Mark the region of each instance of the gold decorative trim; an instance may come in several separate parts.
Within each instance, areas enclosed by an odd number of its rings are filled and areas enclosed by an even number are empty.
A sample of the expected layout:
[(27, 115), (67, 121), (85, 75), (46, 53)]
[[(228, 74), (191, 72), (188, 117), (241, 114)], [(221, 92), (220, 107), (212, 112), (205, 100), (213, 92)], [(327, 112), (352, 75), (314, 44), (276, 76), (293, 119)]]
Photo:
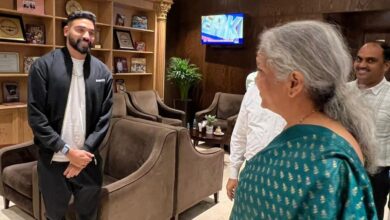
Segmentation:
[(159, 2), (155, 2), (155, 7), (157, 14), (157, 18), (160, 20), (165, 20), (167, 19), (167, 15), (171, 7), (172, 3), (170, 2), (161, 1)]

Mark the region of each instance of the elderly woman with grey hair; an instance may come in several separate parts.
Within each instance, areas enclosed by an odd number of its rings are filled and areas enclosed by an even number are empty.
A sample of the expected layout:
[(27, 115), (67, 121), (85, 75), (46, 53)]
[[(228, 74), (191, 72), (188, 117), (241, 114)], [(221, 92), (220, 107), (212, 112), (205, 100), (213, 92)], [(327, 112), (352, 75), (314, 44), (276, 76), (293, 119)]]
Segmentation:
[(367, 113), (370, 109), (360, 102), (355, 94), (349, 94), (346, 85), (352, 66), (352, 60), (341, 35), (332, 25), (317, 21), (297, 21), (270, 29), (261, 34), (260, 43), (256, 60), (259, 73), (255, 81), (261, 92), (262, 107), (267, 108), (282, 116), (287, 122), (286, 129), (264, 149), (248, 161), (241, 173), (230, 220), (243, 219), (377, 219), (370, 182), (365, 170), (374, 171), (370, 150), (375, 146), (373, 121)]

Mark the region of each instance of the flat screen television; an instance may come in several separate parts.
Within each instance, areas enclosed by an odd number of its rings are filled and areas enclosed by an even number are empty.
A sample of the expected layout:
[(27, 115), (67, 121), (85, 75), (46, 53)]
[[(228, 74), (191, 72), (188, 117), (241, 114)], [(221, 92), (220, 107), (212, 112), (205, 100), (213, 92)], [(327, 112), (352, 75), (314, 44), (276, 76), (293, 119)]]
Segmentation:
[(244, 42), (244, 35), (243, 31), (244, 23), (244, 13), (227, 13), (225, 14), (213, 15), (201, 16), (201, 43), (208, 45), (242, 45)]

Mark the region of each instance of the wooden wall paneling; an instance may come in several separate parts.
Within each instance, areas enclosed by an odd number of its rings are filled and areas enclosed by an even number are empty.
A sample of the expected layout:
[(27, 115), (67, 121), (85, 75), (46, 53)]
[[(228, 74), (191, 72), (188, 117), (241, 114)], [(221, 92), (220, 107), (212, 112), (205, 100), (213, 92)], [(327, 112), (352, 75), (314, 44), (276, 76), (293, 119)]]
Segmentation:
[(19, 122), (20, 120), (18, 111), (15, 111), (10, 109), (6, 109), (4, 110), (0, 110), (0, 146), (6, 146), (4, 145), (14, 144), (18, 143), (19, 139), (20, 139), (18, 129), (20, 124)]
[(19, 128), (23, 128), (23, 131), (19, 133), (21, 133), (20, 139), (19, 139), (18, 143), (23, 142), (29, 141), (33, 139), (33, 134), (28, 122), (27, 112), (27, 108), (21, 108), (20, 110), (19, 108), (19, 113), (20, 123)]
[[(193, 1), (175, 0), (168, 19), (167, 44), (166, 51), (167, 59), (172, 56), (186, 57), (199, 66), (204, 78), (199, 87), (192, 91), (195, 102), (199, 105), (195, 108), (207, 107), (216, 91), (227, 92), (245, 92), (244, 81), (246, 76), (256, 68), (255, 61), (255, 54), (258, 41), (258, 36), (264, 28), (270, 27), (293, 20), (311, 19), (322, 20), (328, 20), (324, 13), (369, 12), (376, 10), (390, 10), (390, 0), (379, 0), (375, 1), (365, 0), (350, 0), (346, 1), (326, 0), (314, 0), (310, 1), (302, 0), (275, 0), (271, 1), (261, 0), (257, 1), (247, 0), (217, 0), (213, 1), (203, 0)], [(245, 47), (241, 49), (219, 49), (207, 47), (200, 44), (200, 20), (202, 15), (226, 13), (227, 12), (244, 12), (247, 16), (246, 25), (250, 25), (245, 32)], [(376, 25), (389, 26), (390, 19), (386, 16), (373, 14), (369, 20), (361, 21), (361, 16), (356, 16), (357, 20), (343, 18), (342, 24), (348, 29), (344, 31), (352, 52), (359, 47), (364, 39), (364, 31), (359, 24), (360, 22), (369, 28)], [(170, 85), (167, 89), (166, 101), (178, 95), (177, 89)], [(377, 24), (372, 23), (374, 19), (378, 20)]]
[(362, 11), (379, 10), (390, 9), (390, 4), (389, 0), (374, 0), (376, 1), (368, 0), (350, 0), (346, 1), (332, 0), (319, 0), (318, 2), (320, 6), (318, 12), (324, 13), (335, 12), (345, 12)]

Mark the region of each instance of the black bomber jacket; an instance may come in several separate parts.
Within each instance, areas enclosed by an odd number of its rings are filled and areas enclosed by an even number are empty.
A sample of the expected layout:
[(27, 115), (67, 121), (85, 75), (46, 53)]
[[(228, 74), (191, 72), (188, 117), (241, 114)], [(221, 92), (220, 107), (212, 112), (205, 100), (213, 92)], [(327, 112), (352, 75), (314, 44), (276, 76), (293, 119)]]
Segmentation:
[[(45, 55), (36, 61), (32, 66), (29, 74), (28, 83), (28, 120), (34, 135), (34, 143), (39, 146), (40, 157), (46, 158), (51, 160), (53, 153), (62, 149), (65, 143), (61, 138), (61, 132), (72, 75), (73, 63), (67, 47), (61, 49), (57, 49)], [(111, 116), (112, 108), (112, 74), (104, 64), (95, 57), (88, 54), (84, 63), (85, 96), (86, 100), (86, 132), (85, 143), (83, 149), (95, 154), (99, 146), (107, 133)]]

